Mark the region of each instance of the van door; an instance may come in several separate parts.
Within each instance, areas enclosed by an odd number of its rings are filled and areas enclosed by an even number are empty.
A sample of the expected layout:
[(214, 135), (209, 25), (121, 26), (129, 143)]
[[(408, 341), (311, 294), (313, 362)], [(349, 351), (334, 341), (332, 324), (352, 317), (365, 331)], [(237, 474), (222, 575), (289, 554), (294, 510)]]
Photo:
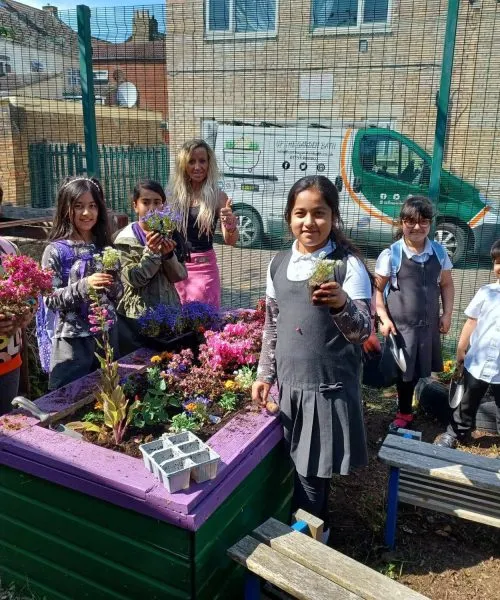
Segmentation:
[(430, 176), (430, 164), (424, 154), (417, 151), (390, 133), (373, 133), (369, 131), (359, 133), (355, 145), (354, 152), (359, 160), (353, 160), (353, 171), (359, 182), (360, 189), (369, 202), (388, 216), (394, 219), (398, 217), (402, 205), (408, 195), (421, 194), (427, 194)]

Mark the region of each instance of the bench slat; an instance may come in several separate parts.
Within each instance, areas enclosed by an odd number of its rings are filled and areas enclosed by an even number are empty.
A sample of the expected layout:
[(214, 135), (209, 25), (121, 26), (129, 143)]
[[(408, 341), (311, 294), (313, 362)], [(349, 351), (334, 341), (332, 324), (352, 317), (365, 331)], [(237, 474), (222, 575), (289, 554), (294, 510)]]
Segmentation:
[(488, 512), (495, 516), (500, 517), (500, 495), (493, 492), (482, 491), (478, 492), (477, 488), (473, 488), (467, 487), (456, 484), (444, 483), (428, 477), (415, 475), (410, 475), (402, 470), (400, 477), (400, 484), (399, 489), (401, 492), (406, 491), (410, 493), (415, 490), (418, 493), (444, 500), (453, 500), (462, 505), (462, 509), (471, 507), (476, 510), (480, 509)]
[(449, 514), (465, 519), (495, 527), (500, 528), (500, 518), (466, 509), (459, 508), (455, 505), (424, 496), (418, 496), (413, 493), (409, 494), (402, 491), (399, 495), (399, 501), (428, 509)]
[(397, 450), (408, 451), (415, 455), (431, 456), (431, 457), (453, 463), (495, 473), (500, 479), (500, 461), (489, 457), (474, 455), (470, 453), (455, 449), (445, 448), (432, 444), (411, 439), (404, 438), (400, 436), (389, 434), (385, 439), (382, 447), (393, 448)]
[[(228, 550), (228, 556), (247, 568), (252, 572), (300, 600), (360, 600), (358, 596), (342, 588), (331, 581), (297, 563), (250, 536), (246, 536)], [(307, 537), (303, 534), (296, 532), (298, 536)]]
[(422, 600), (426, 597), (394, 581), (366, 566), (296, 531), (275, 519), (271, 518), (254, 530), (253, 535), (267, 544), (274, 550), (346, 589), (352, 592), (364, 600)]
[[(456, 461), (450, 461), (438, 459), (433, 456), (424, 455), (387, 446), (384, 444), (381, 448), (378, 455), (381, 461), (389, 465), (424, 475), (448, 481), (456, 482), (466, 486), (473, 486), (494, 491), (500, 491), (500, 473), (489, 470), (478, 469), (467, 465), (456, 464)], [(416, 443), (423, 444), (421, 441)], [(404, 440), (410, 442), (413, 440)], [(494, 461), (497, 459), (490, 459)]]

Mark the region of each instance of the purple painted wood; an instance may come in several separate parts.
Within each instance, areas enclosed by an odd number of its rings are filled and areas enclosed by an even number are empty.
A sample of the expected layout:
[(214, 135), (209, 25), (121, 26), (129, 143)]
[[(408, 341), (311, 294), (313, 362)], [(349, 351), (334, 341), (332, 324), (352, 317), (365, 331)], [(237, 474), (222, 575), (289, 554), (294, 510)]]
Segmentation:
[[(196, 530), (216, 509), (282, 438), (282, 430), (278, 419), (263, 412), (241, 412), (207, 442), (222, 457), (216, 479), (200, 484), (193, 484), (187, 491), (170, 494), (144, 466), (142, 461), (56, 432), (41, 426), (36, 418), (17, 412), (0, 418), (0, 463), (65, 486), (190, 530)], [(37, 400), (37, 405), (47, 412), (58, 412), (72, 405), (77, 396), (90, 391), (97, 382), (98, 374), (92, 374)], [(149, 350), (142, 349), (120, 361), (120, 368), (124, 376), (145, 366), (153, 353)]]

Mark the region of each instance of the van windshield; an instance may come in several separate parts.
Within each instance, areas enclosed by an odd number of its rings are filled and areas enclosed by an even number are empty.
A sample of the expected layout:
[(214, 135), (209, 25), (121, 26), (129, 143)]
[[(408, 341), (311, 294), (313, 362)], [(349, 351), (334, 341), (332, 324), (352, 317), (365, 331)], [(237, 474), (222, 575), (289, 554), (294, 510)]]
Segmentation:
[(428, 185), (430, 177), (430, 167), (427, 161), (406, 144), (387, 135), (367, 135), (362, 138), (360, 146), (360, 158), (363, 170), (383, 177), (400, 181), (407, 184), (420, 185)]

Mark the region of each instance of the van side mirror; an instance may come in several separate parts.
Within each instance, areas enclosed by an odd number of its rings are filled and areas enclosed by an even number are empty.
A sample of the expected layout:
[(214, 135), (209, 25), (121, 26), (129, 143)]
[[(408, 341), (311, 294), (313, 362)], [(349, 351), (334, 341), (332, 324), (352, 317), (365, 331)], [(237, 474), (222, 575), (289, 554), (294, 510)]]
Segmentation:
[(341, 192), (343, 188), (343, 181), (341, 176), (340, 175), (335, 178), (335, 186), (339, 192)]
[(361, 178), (357, 176), (353, 178), (353, 185), (352, 185), (354, 193), (355, 192), (360, 192), (362, 187)]

